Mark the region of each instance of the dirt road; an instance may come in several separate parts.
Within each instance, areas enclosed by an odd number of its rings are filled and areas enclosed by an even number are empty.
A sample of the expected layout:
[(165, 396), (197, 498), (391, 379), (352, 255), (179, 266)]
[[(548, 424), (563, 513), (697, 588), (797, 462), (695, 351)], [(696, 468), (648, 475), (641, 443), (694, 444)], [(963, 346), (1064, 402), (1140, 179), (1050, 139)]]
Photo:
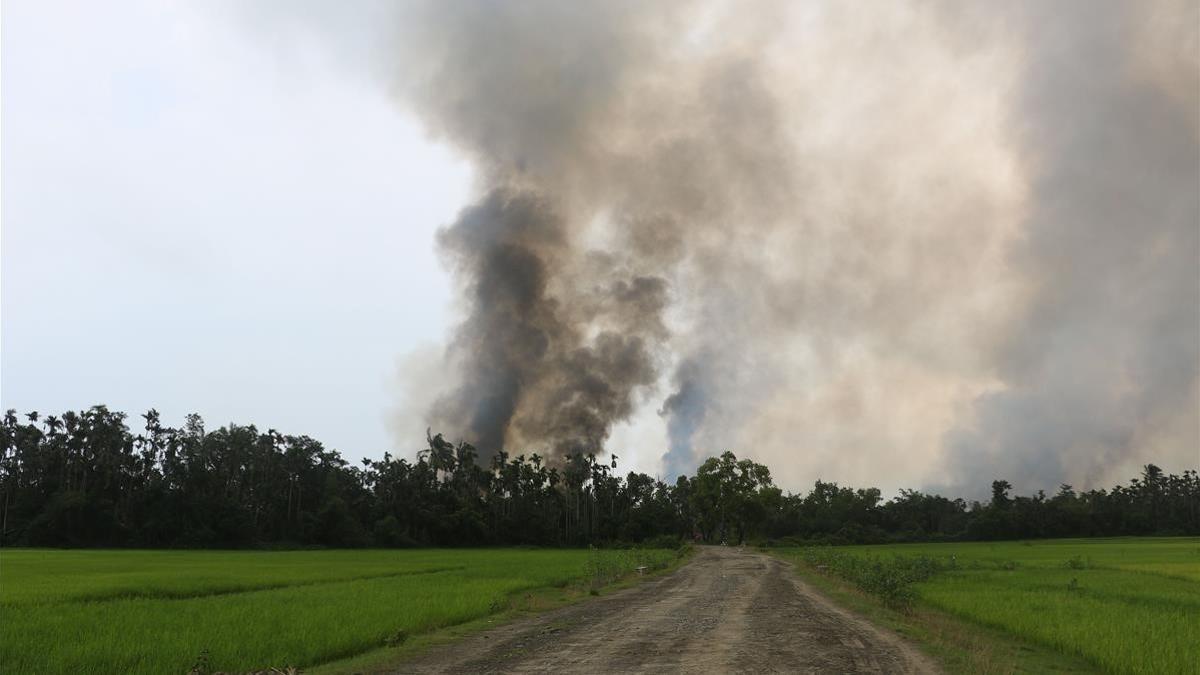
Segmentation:
[(616, 593), (497, 628), (431, 652), (401, 667), (400, 673), (883, 673), (936, 673), (936, 666), (898, 637), (836, 607), (799, 580), (786, 563), (766, 555), (724, 547), (701, 547), (691, 562), (673, 574)]

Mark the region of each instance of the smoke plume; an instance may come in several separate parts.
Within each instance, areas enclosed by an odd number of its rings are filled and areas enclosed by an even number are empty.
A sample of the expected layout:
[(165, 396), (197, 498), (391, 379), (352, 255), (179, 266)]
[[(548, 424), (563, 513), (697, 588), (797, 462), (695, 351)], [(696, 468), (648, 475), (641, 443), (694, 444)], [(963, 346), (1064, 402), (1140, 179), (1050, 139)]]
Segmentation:
[(1027, 67), (1017, 106), (1025, 114), (1020, 143), (1028, 158), (1029, 205), (1022, 226), (1024, 238), (1010, 251), (1014, 270), (1031, 288), (1030, 296), (1009, 324), (993, 358), (1004, 387), (975, 401), (975, 420), (952, 431), (947, 452), (960, 480), (985, 472), (1010, 478), (1020, 485), (1043, 485), (1049, 480), (1077, 480), (1088, 485), (1135, 472), (1142, 462), (1176, 460), (1176, 466), (1195, 467), (1200, 461), (1200, 401), (1197, 397), (1197, 364), (1200, 359), (1200, 96), (1200, 17), (1195, 3), (1152, 5), (1113, 2), (1066, 7), (1034, 3), (1017, 17), (1024, 27)]
[(1029, 489), (1069, 481), (1085, 487), (1150, 459), (1175, 469), (1195, 465), (1200, 448), (1197, 384), (1200, 371), (1200, 55), (1195, 2), (901, 3), (572, 2), (418, 3), (397, 23), (398, 97), (424, 120), (433, 136), (469, 155), (478, 170), (478, 199), (442, 230), (438, 245), (460, 285), (463, 317), (445, 354), (452, 386), (431, 402), (430, 422), (461, 433), (488, 454), (504, 447), (550, 453), (601, 452), (614, 429), (648, 407), (663, 419), (663, 470), (669, 475), (691, 471), (704, 456), (729, 448), (769, 463), (782, 484), (798, 487), (818, 477), (891, 486), (934, 484), (975, 489), (1000, 476)]
[(654, 383), (656, 371), (651, 347), (664, 336), (660, 315), (666, 300), (666, 285), (661, 278), (617, 273), (610, 276), (597, 269), (588, 279), (599, 286), (589, 289), (554, 289), (568, 272), (570, 233), (563, 218), (545, 197), (517, 188), (496, 188), (479, 203), (465, 210), (454, 225), (442, 232), (441, 245), (458, 266), (466, 291), (469, 314), (451, 348), (451, 356), (459, 361), (468, 375), (455, 391), (438, 403), (437, 412), (449, 423), (462, 428), (488, 453), (502, 448), (512, 432), (548, 445), (555, 453), (600, 453), (614, 421), (631, 415), (633, 389)]

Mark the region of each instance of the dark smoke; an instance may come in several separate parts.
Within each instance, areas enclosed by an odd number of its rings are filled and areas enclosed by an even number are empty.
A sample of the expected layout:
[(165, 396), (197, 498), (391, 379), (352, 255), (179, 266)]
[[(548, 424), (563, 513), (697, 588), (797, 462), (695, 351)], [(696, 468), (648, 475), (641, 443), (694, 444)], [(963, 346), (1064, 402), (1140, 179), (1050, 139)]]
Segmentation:
[[(461, 429), (488, 454), (503, 446), (563, 452), (602, 452), (614, 424), (628, 419), (659, 382), (663, 366), (669, 362), (667, 315), (672, 289), (686, 281), (687, 269), (726, 260), (741, 218), (772, 219), (786, 193), (786, 142), (778, 136), (777, 115), (752, 58), (738, 49), (690, 63), (673, 52), (686, 5), (533, 2), (514, 5), (423, 5), (414, 15), (411, 54), (433, 64), (431, 71), (409, 83), (406, 92), (433, 128), (476, 158), (487, 195), (445, 230), (440, 242), (464, 288), (467, 318), (458, 328), (448, 355), (458, 384), (433, 405), (434, 422), (444, 429)], [(688, 468), (691, 450), (678, 466)]]
[[(660, 278), (640, 276), (618, 280), (601, 292), (605, 301), (598, 305), (572, 289), (553, 290), (552, 281), (563, 277), (569, 236), (562, 216), (550, 202), (526, 190), (498, 188), (461, 214), (457, 222), (442, 232), (440, 242), (465, 286), (469, 316), (459, 328), (449, 354), (465, 375), (457, 389), (437, 403), (433, 414), (448, 428), (460, 428), (465, 421), (467, 435), (488, 456), (513, 439), (547, 446), (553, 453), (601, 453), (614, 421), (628, 417), (633, 410), (635, 389), (653, 384), (657, 375), (651, 344), (666, 337), (659, 317), (666, 303), (666, 283)], [(619, 330), (603, 329), (590, 336), (588, 329), (599, 325), (606, 318)]]
[(667, 431), (640, 440), (670, 446), (662, 459), (667, 474), (690, 472), (704, 455), (731, 448), (772, 464), (782, 484), (800, 486), (818, 477), (893, 487), (935, 482), (974, 489), (999, 476), (1032, 490), (1065, 480), (1085, 488), (1154, 459), (1175, 470), (1194, 465), (1200, 449), (1200, 204), (1198, 200), (1200, 51), (1196, 2), (860, 3), (614, 2), (414, 3), (398, 22), (399, 95), (436, 136), (470, 157), (478, 172), (478, 201), (442, 234), (441, 246), (462, 288), (465, 315), (447, 352), (448, 391), (433, 404), (434, 424), (493, 450), (600, 451), (620, 424), (658, 409)]

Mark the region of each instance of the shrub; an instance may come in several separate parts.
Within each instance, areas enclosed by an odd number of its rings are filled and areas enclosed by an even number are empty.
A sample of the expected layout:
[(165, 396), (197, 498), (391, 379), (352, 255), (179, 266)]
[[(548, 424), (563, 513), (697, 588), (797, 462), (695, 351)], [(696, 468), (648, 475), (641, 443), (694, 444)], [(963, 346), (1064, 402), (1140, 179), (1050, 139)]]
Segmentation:
[(826, 571), (849, 581), (860, 589), (881, 599), (887, 606), (903, 611), (909, 610), (916, 596), (911, 584), (929, 579), (936, 574), (953, 566), (925, 556), (912, 557), (896, 556), (887, 559), (864, 556), (856, 556), (839, 552), (830, 547), (808, 547), (801, 551), (806, 562), (820, 570)]
[(673, 535), (664, 534), (647, 539), (642, 543), (643, 548), (660, 549), (676, 549), (681, 547), (682, 541), (680, 537)]

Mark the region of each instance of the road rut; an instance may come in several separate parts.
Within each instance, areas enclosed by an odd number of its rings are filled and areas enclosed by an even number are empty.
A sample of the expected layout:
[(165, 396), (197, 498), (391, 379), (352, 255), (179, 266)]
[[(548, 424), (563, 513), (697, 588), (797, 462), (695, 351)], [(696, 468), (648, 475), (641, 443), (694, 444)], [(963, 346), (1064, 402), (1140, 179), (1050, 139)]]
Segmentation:
[(606, 596), (492, 629), (454, 644), (439, 648), (399, 667), (397, 673), (857, 673), (938, 673), (937, 666), (899, 637), (837, 607), (797, 578), (788, 563), (760, 553), (724, 547), (700, 547), (691, 561), (673, 574)]

